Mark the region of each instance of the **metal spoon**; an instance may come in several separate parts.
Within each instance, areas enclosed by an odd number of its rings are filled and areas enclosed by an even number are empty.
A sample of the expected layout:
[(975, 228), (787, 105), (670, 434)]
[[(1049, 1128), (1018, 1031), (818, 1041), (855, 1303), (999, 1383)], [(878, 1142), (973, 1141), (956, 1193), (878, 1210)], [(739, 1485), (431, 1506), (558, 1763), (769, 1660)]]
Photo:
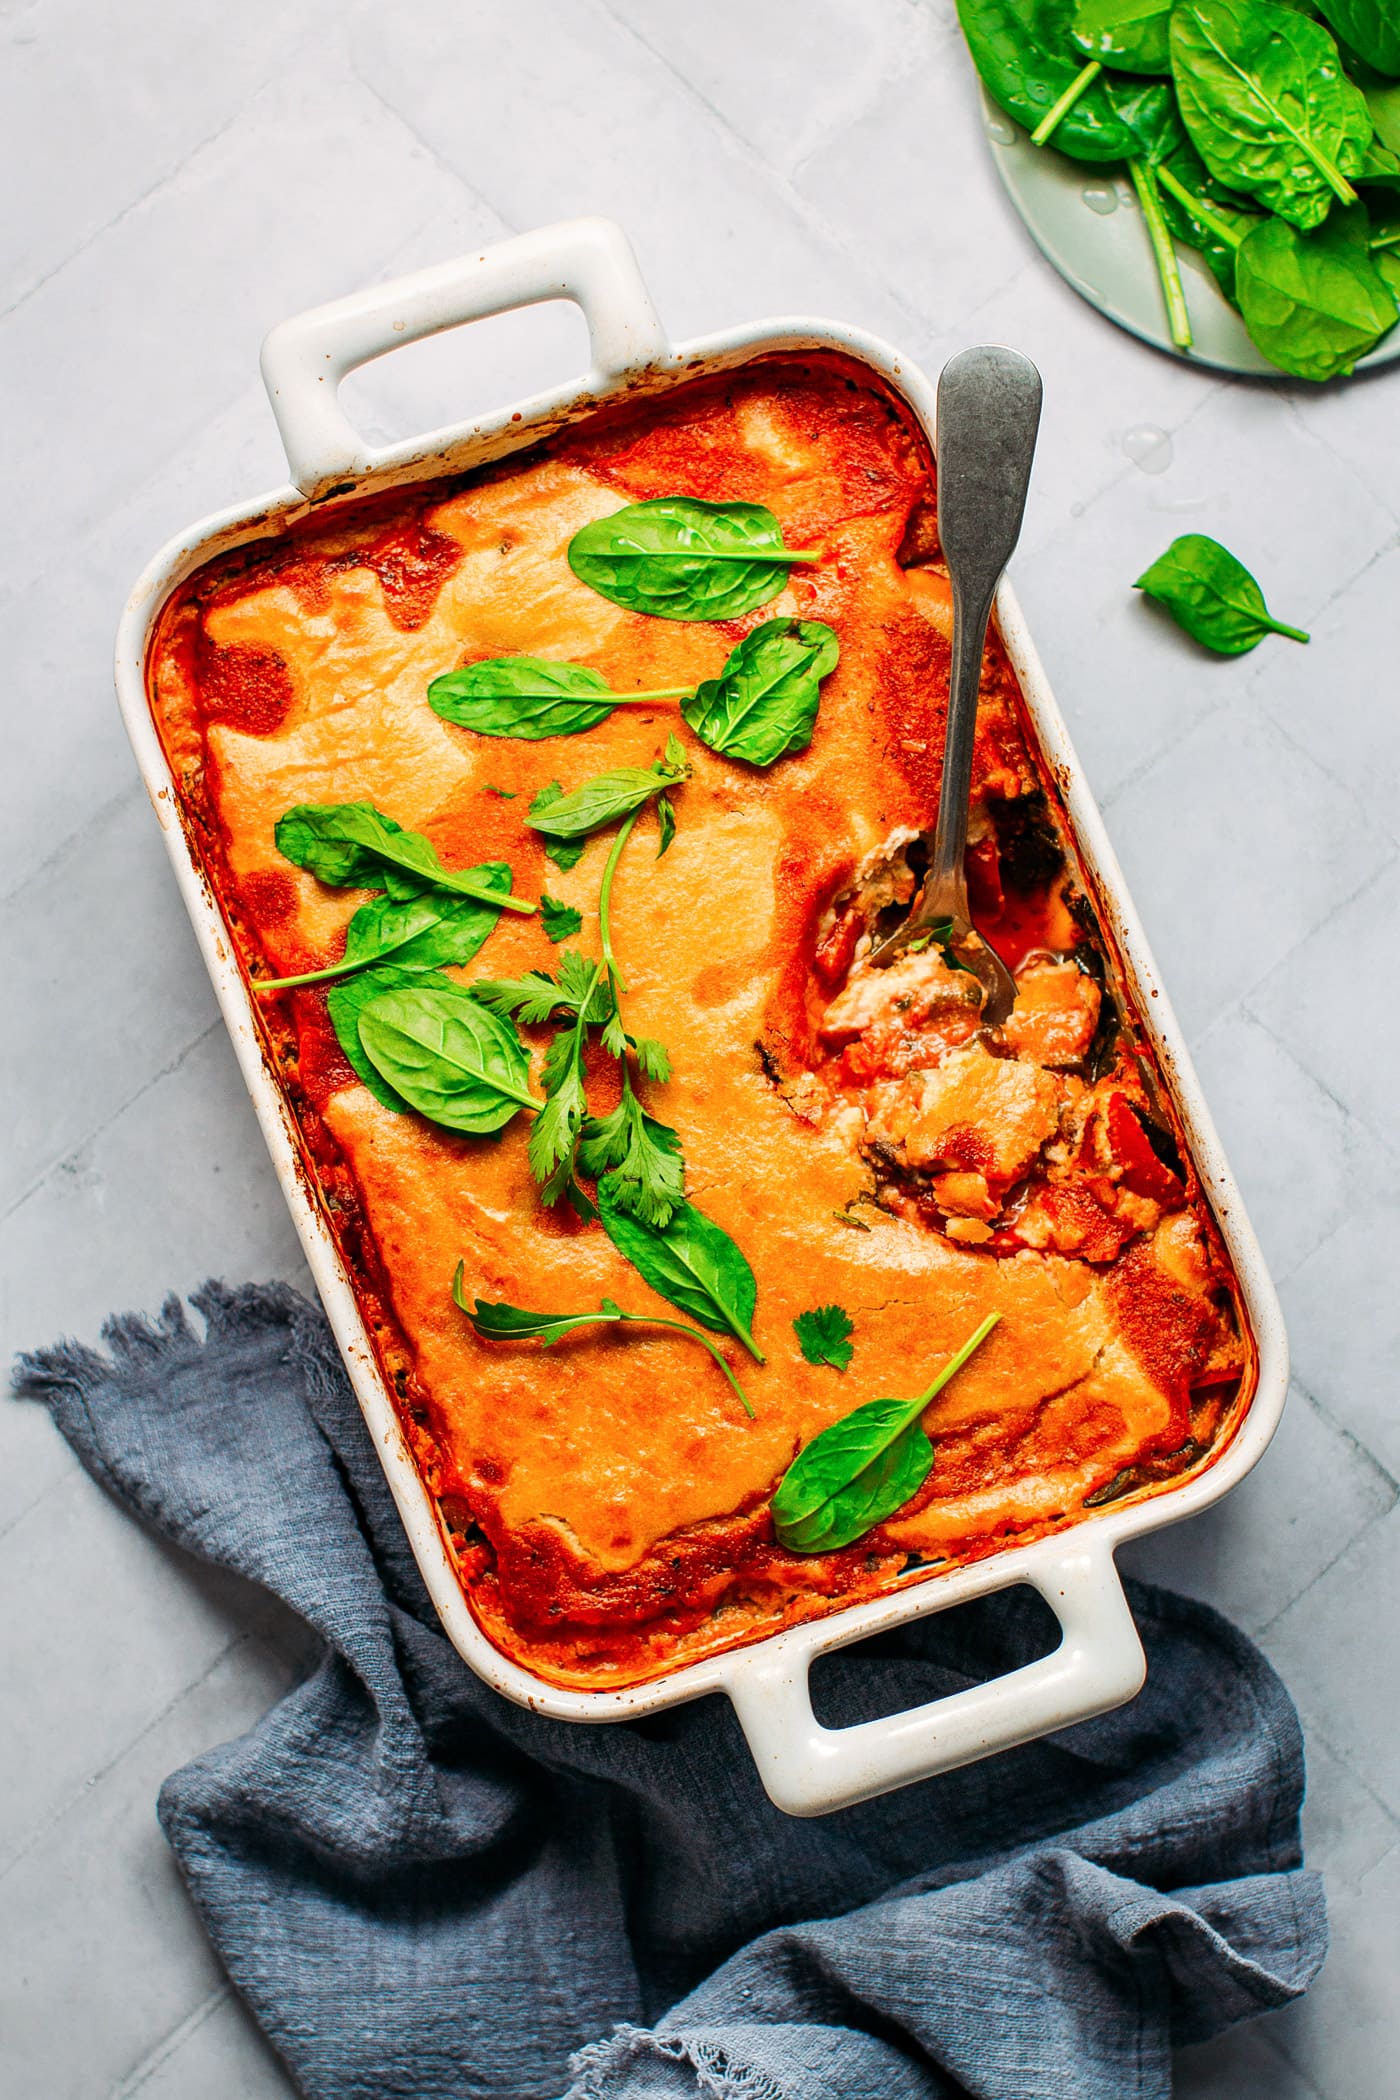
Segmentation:
[(1041, 412), (1042, 382), (1036, 367), (1020, 353), (999, 345), (984, 345), (959, 353), (944, 366), (938, 385), (936, 438), (939, 537), (953, 589), (952, 663), (940, 799), (935, 829), (923, 835), (930, 849), (925, 881), (907, 919), (867, 960), (882, 967), (941, 922), (951, 921), (951, 933), (939, 941), (984, 984), (983, 1023), (995, 1027), (1007, 1018), (1016, 997), (1016, 984), (1001, 960), (970, 924), (964, 867), (977, 702), (986, 633), (995, 591), (1019, 536)]

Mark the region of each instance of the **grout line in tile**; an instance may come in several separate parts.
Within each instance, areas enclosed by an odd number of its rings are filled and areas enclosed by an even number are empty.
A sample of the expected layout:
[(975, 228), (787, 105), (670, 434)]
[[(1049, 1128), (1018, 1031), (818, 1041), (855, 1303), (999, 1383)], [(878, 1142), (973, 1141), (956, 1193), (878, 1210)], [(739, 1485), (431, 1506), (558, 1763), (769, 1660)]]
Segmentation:
[(233, 1994), (233, 1984), (226, 1978), (208, 1993), (192, 2010), (155, 2044), (111, 2091), (110, 2100), (131, 2100), (179, 2049)]
[[(25, 1520), (62, 1486), (69, 1482), (80, 1463), (67, 1445), (61, 1471), (0, 1525), (0, 1543)], [(30, 1407), (43, 1404), (6, 1393), (3, 1397), (5, 1404)]]
[(0, 910), (19, 901), (27, 890), (50, 876), (67, 853), (77, 845), (80, 839), (118, 814), (127, 803), (146, 798), (140, 778), (134, 773), (129, 780), (76, 822), (51, 849), (39, 863), (28, 871), (7, 891), (0, 893)]

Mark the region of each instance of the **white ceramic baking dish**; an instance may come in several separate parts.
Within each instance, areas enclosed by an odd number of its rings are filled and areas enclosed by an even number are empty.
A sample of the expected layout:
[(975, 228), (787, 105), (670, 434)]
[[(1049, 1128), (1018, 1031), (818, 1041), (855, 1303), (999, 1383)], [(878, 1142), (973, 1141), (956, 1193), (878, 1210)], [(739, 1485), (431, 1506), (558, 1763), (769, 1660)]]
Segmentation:
[[(279, 1178), (419, 1565), (446, 1632), (467, 1664), (505, 1696), (550, 1716), (593, 1723), (626, 1719), (718, 1691), (731, 1698), (770, 1798), (793, 1815), (820, 1814), (1057, 1730), (1131, 1699), (1144, 1680), (1144, 1655), (1113, 1559), (1122, 1541), (1204, 1510), (1237, 1484), (1261, 1456), (1280, 1418), (1287, 1380), (1286, 1341), (1277, 1301), (1102, 824), (1009, 585), (1001, 586), (996, 615), (1044, 753), (1058, 783), (1097, 901), (1178, 1108), (1206, 1191), (1238, 1275), (1257, 1355), (1257, 1388), (1242, 1424), (1218, 1460), (1193, 1479), (1085, 1518), (1065, 1532), (964, 1567), (911, 1578), (907, 1587), (629, 1689), (592, 1692), (553, 1687), (499, 1652), (476, 1624), (458, 1583), (441, 1519), (412, 1462), (335, 1243), (298, 1164), (298, 1135), (268, 1062), (223, 922), (184, 834), (173, 785), (148, 705), (144, 671), (153, 626), (171, 590), (214, 555), (277, 532), (290, 520), (368, 492), (492, 462), (628, 392), (643, 397), (770, 352), (827, 348), (861, 361), (897, 390), (932, 436), (935, 392), (923, 376), (886, 344), (856, 329), (805, 319), (770, 320), (673, 347), (662, 330), (626, 239), (611, 221), (587, 219), (552, 226), (301, 315), (272, 331), (261, 364), (289, 461), (292, 484), (197, 524), (162, 548), (133, 590), (119, 629), (115, 673), (122, 712)], [(573, 384), (410, 443), (374, 452), (358, 436), (337, 401), (345, 374), (399, 345), (487, 315), (557, 298), (575, 301), (587, 321), (594, 370)], [(1001, 1677), (911, 1710), (834, 1731), (816, 1721), (807, 1684), (813, 1658), (882, 1630), (1016, 1584), (1030, 1584), (1056, 1613), (1064, 1637), (1052, 1654)]]

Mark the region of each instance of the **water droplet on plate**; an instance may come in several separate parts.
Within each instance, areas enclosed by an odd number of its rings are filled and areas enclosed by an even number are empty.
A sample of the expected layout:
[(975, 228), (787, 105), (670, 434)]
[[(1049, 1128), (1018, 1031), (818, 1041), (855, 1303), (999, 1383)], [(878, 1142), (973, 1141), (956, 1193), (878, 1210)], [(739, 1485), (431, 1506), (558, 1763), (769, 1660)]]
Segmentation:
[(1122, 450), (1144, 472), (1155, 475), (1166, 471), (1173, 459), (1172, 441), (1168, 433), (1155, 425), (1143, 424), (1131, 428), (1122, 438)]
[(1014, 127), (1004, 116), (989, 116), (986, 121), (986, 134), (993, 143), (1003, 146), (1009, 146), (1015, 144), (1017, 135)]
[(1111, 185), (1095, 184), (1084, 187), (1081, 194), (1084, 203), (1096, 214), (1106, 216), (1117, 210), (1119, 201), (1116, 188)]

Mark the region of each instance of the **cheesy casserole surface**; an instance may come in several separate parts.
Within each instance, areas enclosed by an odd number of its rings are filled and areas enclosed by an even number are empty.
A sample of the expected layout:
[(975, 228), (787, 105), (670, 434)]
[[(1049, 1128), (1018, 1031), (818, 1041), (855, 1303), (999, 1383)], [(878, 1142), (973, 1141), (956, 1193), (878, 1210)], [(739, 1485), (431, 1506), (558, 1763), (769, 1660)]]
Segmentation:
[[(148, 665), (152, 703), (190, 836), (250, 982), (331, 965), (365, 892), (325, 887), (279, 853), (273, 831), (292, 805), (368, 801), (432, 843), (448, 868), (505, 860), (522, 899), (549, 893), (583, 914), (576, 945), (594, 954), (605, 839), (560, 871), (523, 818), (539, 789), (653, 761), (675, 728), (694, 772), (674, 793), (678, 835), (662, 859), (650, 812), (618, 864), (611, 919), (631, 1027), (668, 1045), (672, 1078), (644, 1088), (647, 1109), (681, 1136), (688, 1198), (732, 1236), (756, 1272), (758, 1364), (720, 1338), (756, 1412), (750, 1421), (702, 1351), (661, 1327), (587, 1328), (551, 1347), (480, 1339), (450, 1295), (456, 1265), (481, 1299), (576, 1312), (602, 1301), (671, 1315), (597, 1223), (542, 1202), (527, 1159), (528, 1114), (493, 1138), (472, 1138), (385, 1106), (354, 1075), (316, 985), (258, 999), (267, 1050), (423, 1477), (442, 1510), (470, 1608), (496, 1646), (550, 1682), (593, 1689), (627, 1684), (1161, 1489), (1219, 1453), (1249, 1396), (1253, 1356), (1225, 1255), (1102, 931), (1000, 641), (989, 638), (976, 741), (969, 879), (975, 921), (1018, 976), (1018, 1003), (1002, 1031), (981, 1029), (977, 983), (935, 946), (876, 971), (863, 957), (911, 898), (937, 800), (952, 618), (927, 444), (907, 410), (860, 367), (827, 355), (766, 360), (591, 419), (491, 469), (323, 513), (204, 566), (165, 607)], [(431, 711), (428, 683), (458, 665), (523, 654), (589, 665), (624, 693), (714, 679), (745, 632), (781, 615), (828, 623), (841, 643), (809, 748), (761, 770), (706, 749), (667, 704), (622, 708), (585, 733), (539, 742), (475, 735)], [(629, 503), (674, 495), (767, 505), (791, 548), (817, 552), (773, 602), (730, 622), (688, 622), (623, 610), (574, 576), (566, 552), (579, 528)], [(910, 1503), (849, 1548), (813, 1556), (777, 1544), (768, 1504), (797, 1449), (864, 1400), (916, 1392), (990, 1312), (1000, 1324), (925, 1416), (934, 1469)], [(504, 913), (460, 983), (558, 967), (539, 918)], [(846, 1309), (854, 1352), (846, 1372), (804, 1360), (793, 1319), (826, 1304)], [(617, 1102), (617, 1065), (590, 1048), (586, 1076), (595, 1114)], [(522, 1027), (537, 1085), (543, 1028)]]

